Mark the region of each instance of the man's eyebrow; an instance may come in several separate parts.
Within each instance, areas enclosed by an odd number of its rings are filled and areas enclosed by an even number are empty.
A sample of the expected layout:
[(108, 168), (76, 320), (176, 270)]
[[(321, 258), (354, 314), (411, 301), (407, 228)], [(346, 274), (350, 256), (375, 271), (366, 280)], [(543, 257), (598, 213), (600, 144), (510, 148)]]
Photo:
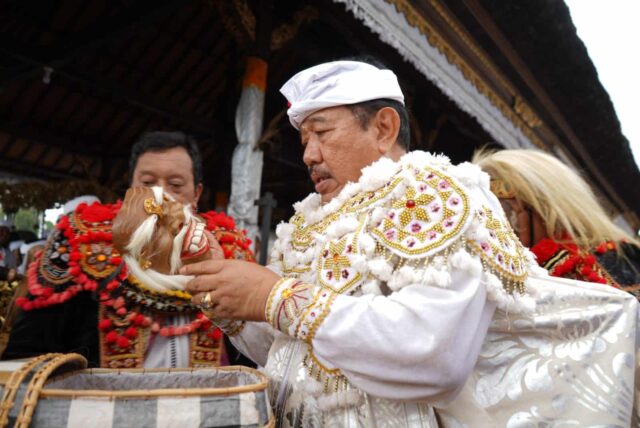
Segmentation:
[(317, 116), (313, 116), (306, 119), (307, 121), (316, 123), (323, 122), (327, 122), (327, 118), (325, 116), (321, 115)]

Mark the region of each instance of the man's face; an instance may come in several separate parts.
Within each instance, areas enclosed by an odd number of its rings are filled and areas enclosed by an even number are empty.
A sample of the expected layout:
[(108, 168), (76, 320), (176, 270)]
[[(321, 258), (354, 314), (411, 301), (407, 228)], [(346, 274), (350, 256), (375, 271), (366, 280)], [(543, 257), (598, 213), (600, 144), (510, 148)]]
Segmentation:
[(184, 204), (191, 204), (195, 209), (202, 190), (202, 184), (194, 185), (193, 167), (191, 159), (185, 148), (181, 147), (175, 147), (162, 151), (150, 151), (142, 154), (138, 159), (133, 175), (131, 186), (144, 186), (148, 187), (155, 186), (161, 186), (165, 191), (173, 196), (178, 201)]
[(367, 130), (363, 130), (358, 120), (348, 108), (343, 106), (337, 106), (318, 111), (307, 117), (300, 126), (301, 141), (304, 148), (303, 160), (309, 169), (311, 178), (315, 185), (316, 192), (320, 194), (322, 202), (326, 203), (335, 197), (348, 182), (355, 182), (360, 178), (362, 168), (369, 165), (379, 159), (382, 155), (377, 146), (377, 130), (375, 126), (369, 126)]

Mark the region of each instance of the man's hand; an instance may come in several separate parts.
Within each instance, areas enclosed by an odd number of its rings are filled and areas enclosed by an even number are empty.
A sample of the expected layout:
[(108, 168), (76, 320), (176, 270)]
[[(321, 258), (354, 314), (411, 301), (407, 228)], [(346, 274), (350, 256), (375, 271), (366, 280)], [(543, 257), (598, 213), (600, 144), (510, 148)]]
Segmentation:
[(217, 260), (224, 260), (224, 253), (219, 243), (212, 234), (212, 233), (205, 229), (204, 233), (207, 238), (209, 242), (210, 251), (212, 255), (212, 259)]
[(187, 284), (187, 290), (192, 296), (193, 304), (201, 305), (206, 293), (210, 293), (211, 305), (210, 311), (214, 313), (216, 317), (227, 319), (257, 321), (265, 321), (265, 307), (269, 293), (280, 277), (268, 269), (257, 264), (238, 260), (210, 260), (185, 266), (180, 269), (180, 274), (197, 276)]

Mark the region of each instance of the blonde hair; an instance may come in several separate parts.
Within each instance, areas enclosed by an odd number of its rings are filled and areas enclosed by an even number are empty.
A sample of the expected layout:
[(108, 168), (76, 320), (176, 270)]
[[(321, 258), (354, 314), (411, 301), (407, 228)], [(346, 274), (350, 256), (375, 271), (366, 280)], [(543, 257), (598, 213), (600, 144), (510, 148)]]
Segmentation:
[(490, 175), (492, 179), (502, 181), (514, 194), (515, 198), (527, 205), (541, 216), (546, 228), (547, 236), (558, 239), (566, 232), (579, 247), (591, 248), (605, 241), (624, 241), (638, 245), (637, 240), (615, 224), (600, 204), (587, 182), (576, 172), (553, 156), (536, 150), (505, 150), (494, 152), (483, 149), (475, 152), (472, 161)]

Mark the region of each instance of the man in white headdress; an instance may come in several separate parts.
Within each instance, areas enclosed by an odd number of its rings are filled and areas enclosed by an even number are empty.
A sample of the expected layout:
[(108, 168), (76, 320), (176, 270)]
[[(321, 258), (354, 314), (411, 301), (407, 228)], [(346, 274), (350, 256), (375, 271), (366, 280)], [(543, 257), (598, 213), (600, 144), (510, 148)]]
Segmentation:
[[(532, 278), (536, 262), (514, 235), (496, 198), (490, 193), (488, 176), (469, 163), (453, 166), (446, 157), (417, 151), (407, 153), (409, 125), (402, 92), (395, 75), (389, 70), (356, 61), (338, 61), (315, 66), (296, 75), (280, 89), (289, 102), (289, 120), (300, 133), (304, 156), (317, 192), (296, 204), (293, 219), (279, 226), (269, 269), (237, 261), (213, 260), (187, 266), (180, 273), (197, 276), (187, 287), (208, 316), (231, 336), (235, 345), (267, 370), (273, 381), (272, 401), (281, 426), (437, 426), (436, 411), (445, 426), (503, 426), (567, 416), (570, 423), (623, 421), (630, 420), (631, 404), (619, 404), (630, 397), (636, 303), (618, 292), (598, 288), (590, 311), (566, 314), (563, 326), (544, 309), (558, 303), (548, 294), (533, 317), (535, 302), (529, 288), (546, 290)], [(619, 358), (615, 366), (599, 367), (607, 384), (612, 413), (603, 412), (601, 408), (574, 404), (571, 386), (558, 387), (551, 375), (580, 377), (571, 370), (591, 363), (595, 352), (606, 359)], [(553, 339), (565, 335), (571, 340), (578, 336), (586, 346), (582, 352), (555, 349)], [(585, 316), (588, 323), (604, 313), (611, 317), (592, 331), (578, 326)], [(575, 292), (558, 283), (552, 291), (565, 298)], [(522, 341), (514, 340), (513, 329), (525, 331)], [(554, 358), (563, 351), (569, 362), (558, 362)], [(597, 389), (589, 399), (607, 394)], [(602, 309), (605, 300), (613, 311)], [(626, 385), (617, 384), (626, 375)]]

